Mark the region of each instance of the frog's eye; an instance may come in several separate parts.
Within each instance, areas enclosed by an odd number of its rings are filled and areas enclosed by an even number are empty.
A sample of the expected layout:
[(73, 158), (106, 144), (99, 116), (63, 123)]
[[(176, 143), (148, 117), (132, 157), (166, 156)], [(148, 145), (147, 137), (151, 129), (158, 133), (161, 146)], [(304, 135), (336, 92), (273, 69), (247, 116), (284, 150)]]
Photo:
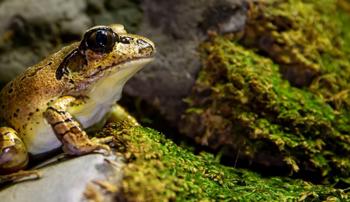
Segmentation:
[(82, 42), (84, 47), (85, 48), (89, 49), (95, 52), (102, 53), (106, 53), (111, 52), (113, 48), (118, 37), (110, 28), (96, 28), (98, 29), (91, 30), (87, 33), (86, 33)]

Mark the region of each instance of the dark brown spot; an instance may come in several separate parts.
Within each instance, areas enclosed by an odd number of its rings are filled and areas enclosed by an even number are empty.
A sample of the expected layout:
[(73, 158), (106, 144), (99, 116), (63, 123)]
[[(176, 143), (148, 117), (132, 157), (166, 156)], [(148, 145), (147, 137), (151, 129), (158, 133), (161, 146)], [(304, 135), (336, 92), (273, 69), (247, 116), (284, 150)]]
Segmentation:
[(13, 115), (14, 117), (18, 117), (17, 113), (14, 113)]
[(8, 92), (10, 95), (13, 91), (13, 88), (11, 88)]
[(29, 116), (33, 116), (33, 114), (35, 113), (31, 112), (30, 111)]
[(79, 127), (75, 126), (73, 127), (69, 130), (76, 134), (79, 134), (81, 131)]
[(37, 107), (36, 112), (39, 112), (39, 109)]
[(52, 127), (54, 127), (61, 124), (71, 122), (73, 122), (73, 119), (69, 118), (68, 118), (63, 121), (59, 121), (53, 124), (52, 125), (51, 123)]
[(62, 137), (69, 133), (73, 133), (77, 134), (81, 131), (79, 127), (78, 126), (74, 126), (67, 131), (62, 134), (60, 134), (58, 135)]
[(61, 111), (56, 109), (57, 108), (52, 107), (48, 107), (48, 110), (52, 110), (58, 113), (58, 114), (62, 114), (60, 115), (67, 113), (65, 111)]
[(4, 134), (0, 136), (0, 140), (2, 140), (3, 142), (4, 138), (3, 137), (11, 134), (11, 132), (5, 132)]
[(38, 72), (44, 68), (46, 67), (44, 66), (40, 66), (42, 67), (39, 67), (35, 69), (34, 70), (31, 74), (28, 75), (28, 77), (31, 77), (37, 74), (37, 72)]
[(21, 111), (20, 110), (18, 107), (16, 110), (17, 113)]

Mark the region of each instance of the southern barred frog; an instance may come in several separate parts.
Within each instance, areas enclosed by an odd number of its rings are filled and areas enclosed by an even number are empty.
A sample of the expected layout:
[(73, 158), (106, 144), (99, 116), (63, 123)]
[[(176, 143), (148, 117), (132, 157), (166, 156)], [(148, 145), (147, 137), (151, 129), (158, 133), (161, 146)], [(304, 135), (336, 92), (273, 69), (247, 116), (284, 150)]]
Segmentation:
[(90, 139), (84, 130), (101, 121), (115, 102), (120, 99), (121, 92), (125, 82), (129, 79), (146, 64), (152, 61), (155, 51), (154, 44), (148, 39), (140, 36), (127, 33), (122, 25), (112, 25), (110, 26), (96, 26), (86, 31), (81, 42), (71, 44), (48, 57), (36, 65), (29, 68), (5, 86), (0, 93), (0, 119), (5, 125), (0, 128), (0, 173), (5, 175), (0, 176), (0, 182), (15, 180), (31, 174), (36, 175), (35, 171), (22, 171), (28, 163), (28, 154), (39, 155), (61, 147), (66, 154), (73, 155), (82, 155), (99, 150), (110, 151), (109, 147), (98, 139)]

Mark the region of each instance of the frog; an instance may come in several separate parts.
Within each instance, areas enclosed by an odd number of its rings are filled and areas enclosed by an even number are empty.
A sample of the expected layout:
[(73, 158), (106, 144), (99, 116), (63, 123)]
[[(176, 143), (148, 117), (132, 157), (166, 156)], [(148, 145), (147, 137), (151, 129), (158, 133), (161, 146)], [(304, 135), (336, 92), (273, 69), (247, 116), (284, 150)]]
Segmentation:
[(25, 177), (32, 176), (39, 178), (40, 176), (36, 170), (26, 170), (29, 160), (29, 156), (39, 156), (59, 148), (68, 156), (78, 156), (101, 151), (109, 154), (111, 150), (106, 142), (110, 141), (111, 137), (101, 138), (89, 138), (86, 130), (102, 121), (112, 107), (121, 97), (123, 87), (130, 78), (154, 59), (156, 51), (154, 43), (149, 39), (139, 35), (128, 33), (122, 24), (114, 24), (112, 25), (101, 25), (92, 27), (85, 32), (80, 42), (75, 42), (52, 54), (37, 64), (28, 68), (5, 86), (0, 93), (0, 119), (2, 123), (0, 130), (0, 183), (19, 180)]

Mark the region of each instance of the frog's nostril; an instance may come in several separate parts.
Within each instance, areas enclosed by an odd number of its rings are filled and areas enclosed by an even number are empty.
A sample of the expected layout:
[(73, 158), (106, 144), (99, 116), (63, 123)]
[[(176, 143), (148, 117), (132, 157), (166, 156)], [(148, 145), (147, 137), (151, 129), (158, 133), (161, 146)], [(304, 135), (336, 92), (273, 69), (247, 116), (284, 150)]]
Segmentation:
[(139, 39), (136, 41), (137, 43), (140, 48), (140, 52), (143, 53), (153, 54), (155, 50), (153, 43), (145, 40), (143, 39)]
[(138, 45), (143, 48), (153, 48), (153, 44), (151, 44), (151, 42), (146, 41), (142, 39), (138, 39), (137, 42)]

